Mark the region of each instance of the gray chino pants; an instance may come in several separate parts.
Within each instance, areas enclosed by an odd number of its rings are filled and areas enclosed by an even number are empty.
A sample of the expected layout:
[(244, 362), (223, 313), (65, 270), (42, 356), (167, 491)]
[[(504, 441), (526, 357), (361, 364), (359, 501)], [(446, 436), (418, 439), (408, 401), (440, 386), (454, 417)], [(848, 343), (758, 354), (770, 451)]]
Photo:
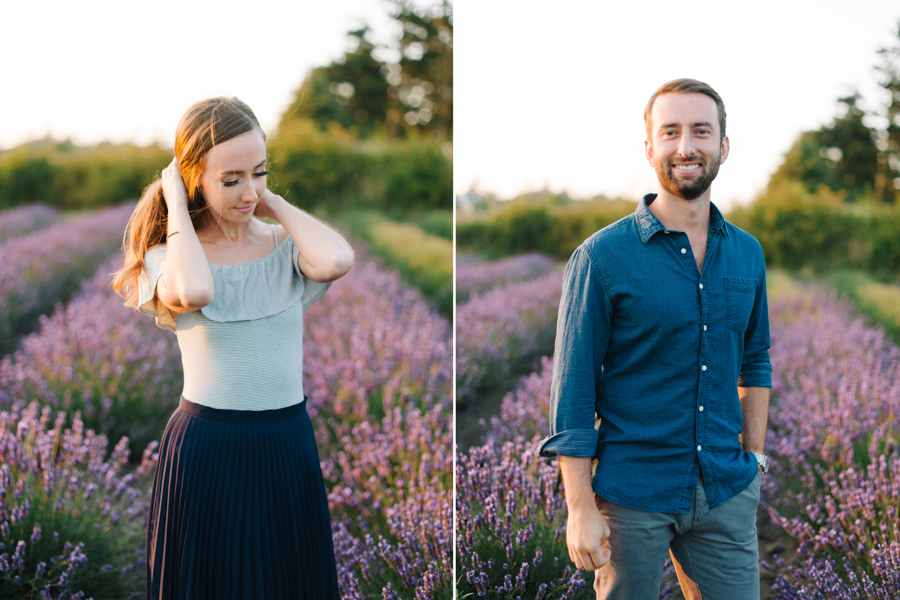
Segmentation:
[(595, 588), (598, 600), (658, 600), (665, 555), (670, 551), (686, 600), (756, 600), (760, 599), (756, 517), (760, 488), (760, 475), (756, 479), (743, 491), (723, 504), (710, 510), (701, 475), (696, 489), (690, 514), (655, 513), (623, 507), (595, 495), (598, 508), (608, 522), (610, 529), (608, 545), (611, 551), (610, 563), (595, 572)]

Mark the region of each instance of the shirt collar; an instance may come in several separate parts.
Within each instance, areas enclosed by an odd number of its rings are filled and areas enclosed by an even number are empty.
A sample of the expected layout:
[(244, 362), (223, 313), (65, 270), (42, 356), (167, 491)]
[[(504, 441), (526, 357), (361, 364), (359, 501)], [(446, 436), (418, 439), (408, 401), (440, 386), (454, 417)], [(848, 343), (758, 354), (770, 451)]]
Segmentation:
[[(648, 205), (652, 203), (656, 198), (658, 194), (652, 193), (644, 196), (639, 203), (635, 213), (635, 217), (641, 241), (645, 245), (654, 234), (665, 229), (662, 224), (649, 209)], [(725, 226), (726, 222), (721, 213), (714, 203), (710, 202), (711, 212), (710, 233), (713, 234), (721, 231), (724, 235), (728, 236), (728, 230)]]

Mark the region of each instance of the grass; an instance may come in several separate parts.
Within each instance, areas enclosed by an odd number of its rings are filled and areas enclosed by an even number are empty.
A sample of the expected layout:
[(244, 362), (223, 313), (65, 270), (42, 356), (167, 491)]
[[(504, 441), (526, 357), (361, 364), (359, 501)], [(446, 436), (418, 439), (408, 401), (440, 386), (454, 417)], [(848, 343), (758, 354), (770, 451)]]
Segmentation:
[(839, 296), (846, 297), (854, 302), (859, 312), (884, 329), (889, 337), (896, 343), (900, 343), (900, 285), (878, 282), (867, 274), (857, 271), (836, 271), (825, 278), (825, 282), (838, 292)]
[(809, 271), (789, 272), (779, 268), (769, 268), (767, 275), (767, 290), (770, 303), (777, 299), (802, 295), (805, 288), (810, 284), (817, 284), (834, 291), (841, 297), (853, 302), (858, 312), (875, 324), (883, 328), (890, 339), (896, 343), (900, 343), (900, 285), (891, 283), (880, 282), (870, 275), (861, 271), (849, 270), (839, 270), (826, 274), (816, 275)]
[(412, 223), (403, 223), (392, 221), (375, 212), (355, 212), (345, 216), (342, 220), (353, 235), (368, 243), (373, 253), (397, 269), (405, 282), (420, 290), (424, 296), (434, 301), (442, 314), (449, 318), (453, 309), (453, 245), (450, 240), (426, 233), (423, 229)]
[(767, 269), (767, 277), (766, 281), (768, 302), (770, 303), (783, 298), (796, 298), (804, 295), (807, 287), (797, 278), (791, 275), (783, 269), (773, 267)]

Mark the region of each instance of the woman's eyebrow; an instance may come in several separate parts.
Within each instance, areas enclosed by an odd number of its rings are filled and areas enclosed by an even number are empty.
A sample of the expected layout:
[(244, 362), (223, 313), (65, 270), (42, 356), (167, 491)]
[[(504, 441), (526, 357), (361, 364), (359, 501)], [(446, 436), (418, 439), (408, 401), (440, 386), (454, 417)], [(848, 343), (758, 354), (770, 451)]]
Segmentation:
[[(218, 174), (223, 175), (230, 175), (241, 174), (245, 171), (239, 170), (230, 170), (226, 171), (222, 171)], [(268, 161), (265, 159), (253, 168), (253, 171), (263, 166)]]

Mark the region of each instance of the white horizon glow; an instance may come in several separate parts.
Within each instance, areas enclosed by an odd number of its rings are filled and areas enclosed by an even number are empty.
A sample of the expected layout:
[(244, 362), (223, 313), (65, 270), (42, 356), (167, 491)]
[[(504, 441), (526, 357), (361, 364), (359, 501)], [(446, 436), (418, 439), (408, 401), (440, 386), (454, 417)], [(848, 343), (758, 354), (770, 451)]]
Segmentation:
[(869, 110), (883, 99), (876, 82), (877, 48), (896, 44), (900, 4), (886, 0), (855, 4), (852, 11), (834, 0), (813, 4), (764, 1), (738, 8), (733, 4), (695, 1), (687, 11), (672, 10), (671, 3), (656, 0), (612, 5), (584, 0), (561, 0), (550, 5), (532, 0), (456, 1), (455, 74), (454, 190), (456, 195), (473, 190), (506, 198), (543, 189), (581, 199), (599, 194), (636, 199), (659, 188), (654, 172), (644, 158), (643, 108), (653, 91), (665, 82), (682, 76), (708, 82), (725, 100), (731, 154), (713, 185), (713, 200), (722, 208), (751, 200), (764, 186), (799, 133), (828, 124), (838, 111), (836, 99), (858, 88)]
[[(333, 0), (329, 2), (263, 0), (253, 3), (224, 0), (214, 3), (161, 0), (151, 3), (124, 3), (111, 0), (89, 0), (85, 2), (13, 3), (5, 7), (0, 33), (1, 76), (5, 90), (0, 96), (0, 151), (46, 136), (83, 145), (104, 141), (173, 146), (176, 123), (189, 106), (200, 99), (220, 94), (235, 95), (252, 107), (265, 131), (273, 131), (309, 70), (338, 60), (348, 46), (347, 31), (368, 22), (376, 41), (387, 42), (399, 26), (388, 16), (389, 4), (378, 0)], [(434, 2), (415, 0), (416, 6), (432, 6)]]

